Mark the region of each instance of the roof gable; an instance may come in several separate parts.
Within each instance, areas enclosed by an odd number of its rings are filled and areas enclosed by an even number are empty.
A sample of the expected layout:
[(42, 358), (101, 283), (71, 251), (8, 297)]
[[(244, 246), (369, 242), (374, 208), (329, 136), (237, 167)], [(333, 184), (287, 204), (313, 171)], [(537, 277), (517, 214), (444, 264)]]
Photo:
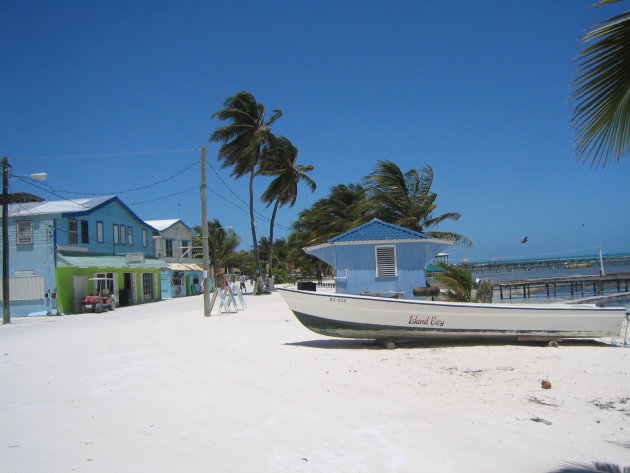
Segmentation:
[(359, 226), (328, 240), (329, 243), (337, 242), (366, 241), (401, 240), (414, 240), (432, 238), (425, 234), (421, 233), (380, 220), (375, 218), (371, 221)]
[(175, 226), (177, 223), (181, 223), (185, 228), (192, 232), (192, 230), (180, 219), (165, 219), (161, 220), (149, 220), (145, 221), (146, 223), (160, 232), (163, 232), (171, 227)]

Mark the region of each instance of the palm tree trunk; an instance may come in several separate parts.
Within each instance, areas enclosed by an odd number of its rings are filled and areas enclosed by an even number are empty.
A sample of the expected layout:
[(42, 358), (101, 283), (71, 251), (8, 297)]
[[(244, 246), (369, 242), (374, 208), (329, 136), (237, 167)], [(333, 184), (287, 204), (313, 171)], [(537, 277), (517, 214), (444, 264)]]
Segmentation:
[(258, 289), (256, 293), (259, 294), (262, 292), (262, 281), (260, 267), (260, 263), (258, 247), (255, 224), (254, 215), (254, 206), (253, 183), (255, 173), (255, 169), (252, 169), (250, 173), (249, 188), (249, 201), (250, 221), (252, 236), (254, 252), (256, 279), (258, 283)]
[(269, 243), (268, 265), (269, 275), (269, 289), (272, 290), (274, 289), (273, 269), (273, 236), (274, 224), (277, 211), (279, 204), (279, 200), (276, 200), (274, 206), (270, 222)]

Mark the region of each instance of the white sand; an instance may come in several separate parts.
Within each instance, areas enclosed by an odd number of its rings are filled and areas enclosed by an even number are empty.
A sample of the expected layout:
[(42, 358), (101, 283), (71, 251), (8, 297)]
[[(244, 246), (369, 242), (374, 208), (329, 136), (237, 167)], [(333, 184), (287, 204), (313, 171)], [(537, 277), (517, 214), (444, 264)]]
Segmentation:
[[(0, 330), (0, 473), (39, 472), (165, 473), (184, 472), (324, 472), (328, 473), (413, 472), (547, 472), (573, 462), (602, 461), (630, 465), (630, 349), (582, 343), (552, 348), (529, 345), (443, 345), (386, 350), (351, 341), (321, 337), (300, 326), (278, 294), (246, 298), (250, 309), (235, 315), (204, 318), (201, 296), (131, 307), (97, 315), (18, 319)], [(552, 382), (550, 391), (539, 387), (544, 378)]]

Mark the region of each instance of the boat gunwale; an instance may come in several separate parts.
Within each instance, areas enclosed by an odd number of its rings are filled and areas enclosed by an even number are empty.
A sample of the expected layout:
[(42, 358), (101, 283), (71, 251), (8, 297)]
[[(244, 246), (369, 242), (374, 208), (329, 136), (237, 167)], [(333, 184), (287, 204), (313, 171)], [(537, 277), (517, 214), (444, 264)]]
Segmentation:
[(565, 311), (570, 310), (585, 311), (624, 311), (628, 310), (624, 306), (600, 307), (593, 304), (581, 304), (564, 302), (543, 304), (517, 304), (501, 303), (497, 304), (487, 303), (436, 301), (401, 299), (373, 296), (353, 294), (331, 293), (320, 293), (313, 291), (307, 291), (289, 288), (285, 288), (277, 287), (278, 290), (287, 292), (312, 296), (348, 298), (359, 300), (370, 300), (404, 304), (420, 305), (443, 306), (501, 310), (512, 309), (543, 310), (552, 310)]

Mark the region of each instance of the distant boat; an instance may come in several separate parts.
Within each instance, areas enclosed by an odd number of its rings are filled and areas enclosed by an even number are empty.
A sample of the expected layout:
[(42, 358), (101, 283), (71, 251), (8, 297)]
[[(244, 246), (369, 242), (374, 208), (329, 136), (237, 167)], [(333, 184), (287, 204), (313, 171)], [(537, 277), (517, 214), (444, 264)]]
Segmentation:
[(624, 307), (603, 308), (588, 304), (554, 304), (532, 305), (461, 303), (402, 299), (284, 289), (280, 289), (281, 295), (300, 322), (311, 331), (331, 337), (373, 339), (395, 346), (396, 340), (429, 339), (485, 339), (556, 340), (567, 338), (598, 338), (619, 336), (626, 311)]
[(565, 268), (568, 269), (575, 269), (582, 268), (591, 267), (594, 265), (591, 263), (572, 263), (570, 264), (565, 264)]

